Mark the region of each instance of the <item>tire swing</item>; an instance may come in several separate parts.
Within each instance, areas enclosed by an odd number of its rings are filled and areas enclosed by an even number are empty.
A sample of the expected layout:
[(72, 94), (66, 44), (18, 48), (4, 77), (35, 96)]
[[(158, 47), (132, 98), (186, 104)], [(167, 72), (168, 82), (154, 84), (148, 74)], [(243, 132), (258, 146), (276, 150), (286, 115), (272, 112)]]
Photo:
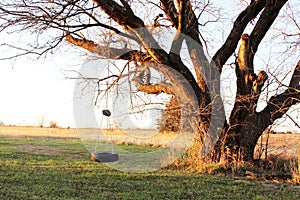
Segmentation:
[[(97, 152), (95, 152), (91, 153), (91, 161), (103, 163), (115, 162), (119, 160), (119, 155), (113, 151), (113, 144), (111, 139), (111, 151)], [(102, 112), (103, 116), (107, 117), (107, 128), (108, 128), (110, 124), (109, 123), (109, 117), (111, 116), (111, 112), (108, 108), (108, 90), (106, 93), (106, 100), (105, 98), (106, 104), (106, 109), (102, 110)], [(110, 72), (109, 67), (110, 67), (108, 61), (108, 77)], [(102, 118), (100, 126), (101, 128), (103, 118)], [(107, 83), (107, 88), (108, 86), (108, 81)], [(95, 151), (97, 147), (98, 146), (96, 146)], [(99, 143), (99, 140), (98, 141)]]
[[(91, 161), (98, 162), (102, 163), (115, 162), (119, 160), (119, 156), (118, 154), (113, 152), (113, 145), (111, 142), (112, 147), (112, 151), (111, 152), (107, 151), (103, 152), (93, 152), (91, 155)], [(111, 113), (108, 109), (104, 109), (106, 110), (102, 110), (102, 114), (107, 117), (110, 117)]]

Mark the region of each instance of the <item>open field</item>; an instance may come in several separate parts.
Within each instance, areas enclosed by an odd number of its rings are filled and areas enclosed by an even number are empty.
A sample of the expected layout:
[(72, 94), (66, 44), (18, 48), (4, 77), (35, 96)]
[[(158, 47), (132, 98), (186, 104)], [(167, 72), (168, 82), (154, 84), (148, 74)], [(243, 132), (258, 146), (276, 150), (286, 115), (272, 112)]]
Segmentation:
[[(260, 138), (256, 147), (257, 155), (259, 150), (266, 150), (267, 148), (267, 155), (279, 156), (280, 157), (295, 159), (298, 159), (298, 150), (300, 146), (300, 134), (270, 134), (269, 136), (265, 134), (260, 137)], [(265, 158), (265, 151), (263, 151), (261, 158)], [(266, 144), (268, 144), (267, 146), (266, 148)]]
[(180, 170), (161, 170), (156, 172), (144, 174), (130, 174), (113, 170), (102, 164), (91, 162), (89, 160), (89, 154), (78, 140), (74, 139), (44, 138), (33, 138), (0, 136), (0, 198), (3, 199), (300, 199), (300, 189), (298, 186), (285, 184), (282, 183), (278, 184), (242, 178), (213, 175), (208, 175), (194, 174)]
[[(176, 138), (176, 135), (171, 133), (167, 134), (158, 134), (152, 130), (102, 130), (102, 136), (99, 130), (95, 129), (78, 129), (72, 128), (68, 129), (58, 128), (48, 128), (26, 127), (7, 126), (9, 127), (0, 127), (0, 136), (28, 137), (59, 138), (80, 139), (83, 143), (103, 141), (109, 143), (131, 145), (131, 144), (145, 146), (164, 147), (172, 145), (183, 148), (193, 139), (193, 135), (184, 135), (181, 139)], [(272, 155), (297, 158), (297, 154), (300, 143), (300, 134), (272, 134), (268, 135), (264, 134), (259, 140), (256, 150), (259, 157), (258, 151), (264, 150), (262, 157), (265, 155), (266, 143), (268, 143), (267, 151), (268, 155)], [(175, 139), (177, 142), (173, 142)], [(179, 145), (178, 141), (181, 142)]]
[(1, 127), (0, 128), (0, 135), (3, 136), (7, 136), (12, 137), (10, 136), (17, 137), (34, 137), (53, 138), (78, 138), (77, 129), (73, 128), (68, 129), (60, 128), (46, 128), (32, 127), (28, 127), (8, 126), (3, 126)]
[[(152, 173), (131, 174), (114, 170), (109, 168), (105, 165), (89, 161), (89, 153), (77, 137), (75, 129), (43, 129), (12, 127), (6, 129), (2, 127), (0, 130), (0, 199), (300, 199), (300, 190), (299, 186), (290, 184), (266, 182), (239, 177), (219, 175), (209, 175), (194, 173), (188, 171), (180, 170), (163, 169)], [(138, 150), (136, 146), (126, 146), (127, 149)], [(279, 136), (275, 135), (274, 139), (280, 140)], [(290, 137), (287, 141), (291, 141)]]

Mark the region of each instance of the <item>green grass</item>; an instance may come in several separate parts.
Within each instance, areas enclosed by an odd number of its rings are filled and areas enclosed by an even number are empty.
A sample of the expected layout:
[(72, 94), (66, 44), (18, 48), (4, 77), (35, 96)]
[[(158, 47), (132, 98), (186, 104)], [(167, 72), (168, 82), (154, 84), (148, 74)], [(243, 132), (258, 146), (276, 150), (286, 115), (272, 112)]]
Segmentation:
[[(208, 175), (194, 174), (181, 170), (161, 170), (156, 172), (144, 174), (131, 174), (118, 171), (109, 168), (105, 165), (89, 161), (89, 154), (79, 140), (28, 138), (10, 138), (0, 137), (0, 199), (300, 199), (300, 189), (295, 186), (281, 183), (277, 184), (268, 182), (249, 180), (243, 178), (213, 175)], [(136, 150), (141, 151), (140, 146)]]

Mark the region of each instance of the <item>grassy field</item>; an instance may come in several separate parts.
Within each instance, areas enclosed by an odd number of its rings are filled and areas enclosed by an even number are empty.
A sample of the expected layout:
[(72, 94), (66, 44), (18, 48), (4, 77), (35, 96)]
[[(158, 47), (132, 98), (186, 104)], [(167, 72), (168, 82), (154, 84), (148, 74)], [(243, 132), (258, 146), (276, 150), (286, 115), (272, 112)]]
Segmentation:
[[(0, 199), (300, 199), (300, 190), (299, 186), (285, 183), (275, 183), (248, 179), (241, 177), (218, 175), (207, 175), (189, 172), (182, 169), (178, 170), (163, 169), (156, 172), (141, 174), (131, 174), (118, 171), (109, 168), (105, 165), (89, 161), (90, 155), (80, 141), (73, 136), (63, 137), (63, 135), (50, 137), (46, 135), (42, 137), (33, 136), (1, 134), (0, 139)], [(136, 146), (129, 146), (125, 147), (135, 150)]]

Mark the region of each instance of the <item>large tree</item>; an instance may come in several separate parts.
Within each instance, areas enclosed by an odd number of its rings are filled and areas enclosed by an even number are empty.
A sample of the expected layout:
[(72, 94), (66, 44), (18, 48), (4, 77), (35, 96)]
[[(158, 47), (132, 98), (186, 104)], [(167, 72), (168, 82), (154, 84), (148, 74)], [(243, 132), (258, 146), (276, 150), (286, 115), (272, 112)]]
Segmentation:
[[(265, 84), (271, 71), (259, 71), (254, 60), (259, 47), (266, 35), (270, 30), (275, 20), (297, 27), (298, 31), (294, 35), (283, 29), (279, 32), (286, 37), (295, 38), (293, 45), (299, 48), (299, 25), (294, 17), (299, 15), (291, 6), (287, 6), (291, 13), (288, 18), (278, 18), (280, 11), (288, 4), (288, 0), (261, 0), (239, 1), (244, 7), (233, 21), (229, 33), (225, 37), (219, 50), (213, 49), (214, 55), (209, 59), (206, 54), (212, 42), (205, 38), (206, 24), (216, 22), (222, 18), (222, 10), (212, 9), (209, 2), (186, 0), (149, 0), (145, 1), (133, 0), (69, 0), (65, 1), (57, 0), (29, 1), (17, 0), (13, 1), (1, 1), (0, 6), (1, 31), (31, 32), (39, 36), (46, 34), (46, 39), (38, 40), (28, 49), (10, 45), (18, 50), (20, 54), (34, 53), (40, 55), (53, 50), (66, 40), (72, 46), (79, 47), (99, 56), (117, 60), (128, 60), (127, 64), (135, 74), (132, 79), (138, 91), (150, 94), (157, 94), (164, 93), (175, 96), (179, 102), (181, 115), (186, 116), (186, 121), (195, 133), (194, 148), (197, 157), (201, 147), (203, 151), (209, 150), (210, 154), (204, 154), (211, 159), (217, 161), (224, 155), (230, 154), (246, 161), (253, 159), (255, 146), (263, 131), (288, 112), (291, 107), (300, 102), (300, 62), (295, 61), (289, 84), (281, 85), (281, 91), (267, 98), (267, 104), (259, 112), (257, 108), (263, 89), (265, 92), (270, 85)], [(236, 92), (230, 115), (225, 119), (225, 104), (222, 99), (220, 90), (221, 76), (225, 73), (224, 66), (230, 63), (235, 69), (235, 75), (232, 80), (236, 80)], [(167, 50), (153, 33), (157, 29), (165, 29), (173, 34), (170, 46)], [(150, 73), (151, 69), (161, 73), (168, 81), (154, 82)], [(115, 85), (124, 75), (124, 70), (120, 70), (119, 76), (108, 76)], [(184, 62), (181, 52), (185, 47), (189, 55), (190, 62)], [(107, 44), (111, 34), (118, 34), (118, 38)], [(287, 67), (287, 63), (282, 63), (282, 68)], [(213, 31), (209, 34), (215, 37)]]

